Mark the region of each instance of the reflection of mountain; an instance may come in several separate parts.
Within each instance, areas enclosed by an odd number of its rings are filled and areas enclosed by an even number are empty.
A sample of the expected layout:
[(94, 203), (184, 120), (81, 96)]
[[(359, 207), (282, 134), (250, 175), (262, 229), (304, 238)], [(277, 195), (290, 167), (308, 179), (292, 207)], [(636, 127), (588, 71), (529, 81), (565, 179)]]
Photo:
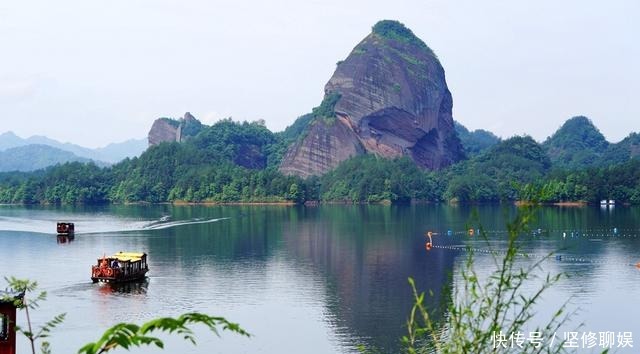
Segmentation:
[(283, 226), (283, 235), (287, 249), (293, 254), (310, 262), (326, 276), (328, 307), (334, 325), (354, 344), (370, 344), (385, 352), (398, 350), (400, 337), (406, 333), (405, 325), (412, 303), (411, 293), (407, 281), (407, 277), (413, 277), (420, 288), (432, 290), (435, 296), (427, 300), (429, 306), (435, 309), (454, 262), (454, 254), (439, 252), (427, 253), (424, 248), (423, 225), (428, 217), (416, 218), (416, 214), (394, 208), (374, 206), (348, 207), (328, 207), (301, 209), (300, 221)]

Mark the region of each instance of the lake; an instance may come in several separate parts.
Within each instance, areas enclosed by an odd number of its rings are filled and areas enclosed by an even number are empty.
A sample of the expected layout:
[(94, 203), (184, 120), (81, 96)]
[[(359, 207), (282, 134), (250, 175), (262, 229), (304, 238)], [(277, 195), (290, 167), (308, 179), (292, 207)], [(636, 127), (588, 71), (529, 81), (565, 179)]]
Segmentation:
[[(324, 205), (316, 207), (288, 206), (182, 206), (160, 205), (53, 207), (0, 206), (0, 275), (34, 279), (49, 297), (32, 316), (40, 323), (62, 312), (68, 313), (65, 321), (51, 337), (53, 353), (74, 353), (85, 343), (96, 340), (107, 327), (123, 321), (137, 322), (194, 311), (223, 316), (239, 324), (253, 335), (250, 339), (222, 331), (220, 338), (198, 328), (198, 347), (172, 337), (166, 337), (167, 353), (356, 353), (359, 343), (391, 353), (400, 351), (399, 338), (406, 333), (405, 323), (413, 301), (407, 279), (412, 276), (421, 290), (432, 290), (429, 306), (436, 306), (445, 287), (459, 287), (460, 277), (456, 275), (466, 260), (467, 252), (460, 247), (474, 248), (476, 267), (489, 272), (492, 260), (484, 251), (505, 247), (505, 221), (515, 215), (516, 207), (494, 205), (472, 206), (433, 205), (399, 206)], [(566, 272), (567, 276), (547, 292), (539, 304), (537, 317), (544, 318), (569, 299), (569, 309), (577, 311), (569, 324), (579, 332), (632, 332), (635, 349), (622, 348), (619, 353), (636, 353), (640, 344), (640, 270), (634, 266), (640, 259), (640, 207), (576, 208), (544, 207), (537, 211), (531, 232), (522, 236), (524, 251), (535, 259), (558, 249), (562, 259), (552, 258), (543, 262), (543, 272)], [(120, 251), (144, 251), (150, 255), (148, 280), (119, 288), (90, 282), (90, 267), (100, 256)], [(56, 221), (71, 221), (76, 223), (76, 235), (73, 241), (54, 235)], [(487, 232), (489, 243), (468, 235), (471, 219), (477, 220)], [(436, 231), (433, 250), (425, 251), (425, 231)], [(133, 350), (137, 353), (161, 352), (153, 347)], [(18, 353), (27, 352), (27, 342), (19, 341)], [(24, 315), (19, 313), (19, 322), (24, 323)]]

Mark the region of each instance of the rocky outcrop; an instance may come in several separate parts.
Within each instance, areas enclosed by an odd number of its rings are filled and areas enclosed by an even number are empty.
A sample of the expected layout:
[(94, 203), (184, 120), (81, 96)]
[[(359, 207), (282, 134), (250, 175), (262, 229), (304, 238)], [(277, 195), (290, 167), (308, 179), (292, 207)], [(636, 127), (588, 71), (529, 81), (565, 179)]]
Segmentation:
[(351, 128), (348, 122), (343, 118), (322, 118), (314, 122), (306, 134), (305, 139), (300, 139), (289, 149), (284, 158), (280, 169), (284, 174), (293, 175), (297, 175), (305, 178), (314, 175), (319, 175), (336, 167), (340, 162), (357, 155), (366, 152), (356, 134)]
[(180, 142), (185, 140), (189, 137), (194, 136), (202, 129), (202, 123), (187, 111), (183, 117), (178, 120), (169, 118), (160, 118), (155, 120), (149, 132), (148, 137), (149, 146), (156, 145), (165, 142)]
[[(357, 154), (370, 153), (389, 158), (409, 156), (420, 166), (427, 169), (439, 169), (447, 166), (463, 157), (463, 151), (454, 129), (452, 114), (452, 98), (446, 83), (444, 70), (434, 53), (404, 25), (395, 21), (381, 21), (374, 26), (372, 33), (356, 46), (346, 59), (339, 63), (335, 72), (325, 87), (325, 99), (314, 119), (310, 124), (305, 135), (289, 148), (280, 169), (283, 173), (303, 176), (318, 175), (326, 172), (344, 160)], [(331, 111), (322, 106), (328, 101), (332, 101)], [(333, 125), (329, 126), (325, 118), (329, 118)]]

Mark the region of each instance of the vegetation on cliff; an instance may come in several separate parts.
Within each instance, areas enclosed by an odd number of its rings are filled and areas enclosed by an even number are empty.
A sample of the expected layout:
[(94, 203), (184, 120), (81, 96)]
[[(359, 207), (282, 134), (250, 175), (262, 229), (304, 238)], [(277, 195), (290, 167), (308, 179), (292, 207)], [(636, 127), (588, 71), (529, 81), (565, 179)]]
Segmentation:
[(410, 30), (406, 27), (401, 22), (393, 20), (382, 20), (375, 24), (372, 29), (372, 33), (386, 39), (407, 43), (420, 47), (428, 49), (427, 45)]

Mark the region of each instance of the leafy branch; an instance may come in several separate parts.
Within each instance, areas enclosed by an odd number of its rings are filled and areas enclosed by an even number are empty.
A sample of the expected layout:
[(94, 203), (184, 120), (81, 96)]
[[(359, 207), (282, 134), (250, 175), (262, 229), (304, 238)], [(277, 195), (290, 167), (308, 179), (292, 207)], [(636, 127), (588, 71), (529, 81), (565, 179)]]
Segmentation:
[[(518, 257), (527, 257), (521, 250), (519, 236), (525, 233), (533, 217), (534, 206), (520, 209), (514, 220), (506, 225), (509, 237), (505, 253), (492, 250), (491, 254), (495, 269), (487, 276), (481, 277), (474, 266), (473, 250), (469, 247), (466, 262), (460, 271), (461, 285), (454, 293), (443, 320), (439, 323), (433, 320), (424, 304), (425, 292), (419, 293), (413, 280), (409, 278), (414, 304), (407, 320), (408, 334), (402, 338), (402, 343), (407, 353), (493, 353), (498, 350), (495, 345), (496, 333), (514, 334), (523, 332), (529, 325), (535, 314), (534, 308), (544, 292), (561, 280), (562, 274), (553, 275), (549, 274), (542, 278), (542, 284), (531, 292), (527, 290), (531, 281), (539, 278), (538, 271), (542, 270), (542, 264), (554, 254), (550, 253), (527, 266), (522, 266), (518, 261)], [(554, 313), (546, 324), (535, 328), (534, 333), (539, 333), (541, 338), (550, 338), (569, 319), (571, 314), (566, 314), (566, 303)], [(541, 345), (531, 341), (524, 341), (521, 346), (510, 349), (522, 353), (560, 353), (566, 351), (563, 347), (564, 341), (558, 341), (551, 345)], [(490, 249), (491, 246), (484, 230), (480, 228), (482, 237)]]
[[(77, 353), (82, 354), (96, 354), (105, 353), (119, 347), (126, 349), (150, 345), (154, 345), (159, 348), (164, 348), (164, 343), (158, 338), (151, 335), (155, 332), (162, 332), (181, 335), (187, 341), (196, 344), (196, 338), (191, 326), (196, 324), (203, 325), (219, 337), (219, 329), (226, 330), (247, 337), (251, 335), (235, 323), (230, 322), (222, 317), (217, 317), (199, 313), (187, 313), (175, 318), (169, 317), (154, 319), (140, 326), (132, 323), (119, 323), (106, 330), (98, 341), (86, 344)], [(15, 327), (17, 332), (21, 333), (30, 341), (32, 354), (36, 353), (35, 349), (37, 341), (49, 337), (52, 330), (61, 324), (65, 318), (65, 314), (58, 315), (40, 327), (34, 332), (29, 311), (38, 308), (41, 301), (46, 300), (46, 292), (42, 291), (32, 298), (28, 295), (37, 290), (37, 282), (10, 277), (5, 279), (9, 284), (8, 292), (20, 294), (17, 298), (12, 300), (16, 307), (25, 310), (27, 322), (27, 328)], [(41, 354), (51, 354), (49, 342), (43, 341), (41, 345)]]
[[(18, 293), (22, 295), (12, 300), (15, 306), (20, 309), (24, 309), (27, 321), (27, 328), (23, 328), (19, 326), (15, 326), (16, 331), (23, 334), (30, 342), (32, 354), (36, 353), (35, 347), (37, 341), (49, 337), (51, 331), (63, 322), (66, 314), (59, 314), (34, 331), (32, 324), (29, 310), (35, 310), (40, 306), (40, 302), (45, 301), (47, 295), (45, 291), (40, 292), (32, 298), (28, 295), (37, 290), (37, 282), (12, 277), (6, 278), (5, 276), (5, 280), (9, 285), (8, 291), (14, 293)], [(50, 346), (47, 341), (43, 341), (41, 345), (41, 353), (46, 354), (50, 354)]]
[(214, 317), (199, 313), (187, 313), (175, 318), (170, 317), (154, 319), (140, 326), (132, 323), (121, 323), (109, 328), (97, 342), (90, 343), (81, 348), (78, 353), (81, 354), (96, 354), (105, 353), (118, 347), (126, 349), (148, 345), (154, 345), (160, 348), (164, 348), (164, 343), (158, 338), (150, 335), (151, 333), (156, 332), (176, 333), (182, 336), (186, 340), (196, 345), (194, 331), (187, 326), (194, 324), (206, 325), (212, 332), (219, 336), (218, 327), (250, 338), (250, 334), (241, 328), (238, 324), (229, 322), (224, 317)]

